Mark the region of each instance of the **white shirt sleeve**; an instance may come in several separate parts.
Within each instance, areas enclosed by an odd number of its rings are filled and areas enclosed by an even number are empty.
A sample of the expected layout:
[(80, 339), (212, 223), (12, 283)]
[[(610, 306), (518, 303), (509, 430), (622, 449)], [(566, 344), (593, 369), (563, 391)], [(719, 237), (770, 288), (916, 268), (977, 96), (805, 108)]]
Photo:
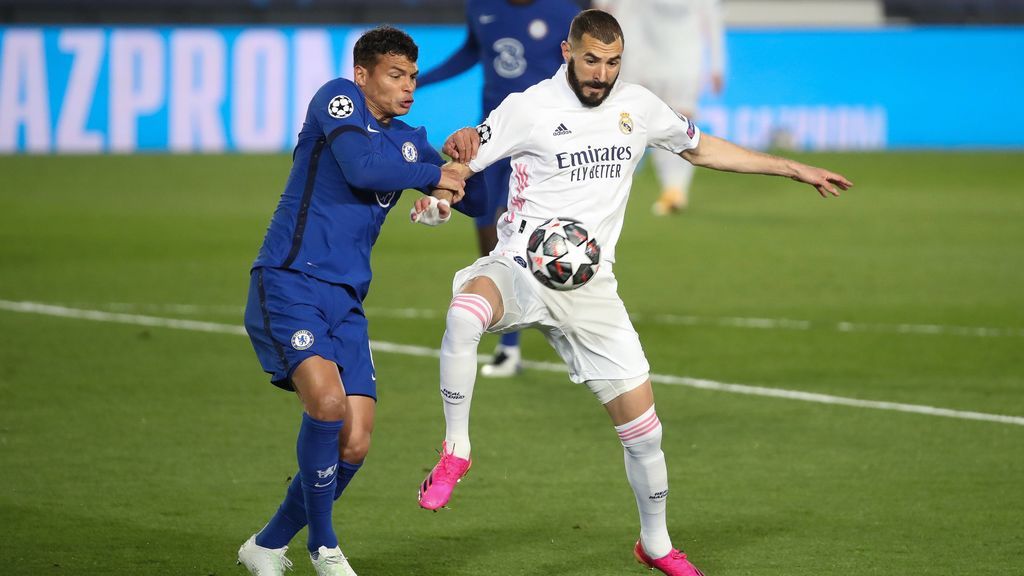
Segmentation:
[(675, 154), (679, 154), (683, 151), (693, 149), (698, 146), (701, 132), (690, 119), (676, 112), (652, 93), (646, 92), (649, 110), (647, 120), (648, 130), (647, 137), (649, 146), (668, 150)]
[(476, 158), (469, 162), (469, 168), (478, 174), (492, 164), (504, 158), (512, 156), (524, 150), (533, 127), (530, 121), (533, 116), (527, 109), (528, 105), (522, 93), (512, 93), (499, 106), (492, 111), (484, 122), (477, 126), (477, 130), (480, 135), (480, 146)]

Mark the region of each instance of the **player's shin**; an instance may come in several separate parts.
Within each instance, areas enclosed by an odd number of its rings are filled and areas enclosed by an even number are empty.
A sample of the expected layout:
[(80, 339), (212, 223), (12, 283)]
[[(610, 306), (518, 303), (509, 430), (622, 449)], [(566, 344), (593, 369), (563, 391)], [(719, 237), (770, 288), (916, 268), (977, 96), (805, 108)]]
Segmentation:
[(342, 426), (342, 421), (321, 421), (304, 414), (297, 442), (297, 452), (300, 476), (309, 531), (308, 546), (311, 552), (322, 546), (333, 548), (339, 546), (331, 522), (333, 505), (339, 466), (338, 457), (338, 435)]
[(666, 520), (666, 501), (668, 493), (668, 477), (664, 454), (661, 449), (662, 427), (653, 405), (637, 419), (615, 427), (624, 448), (624, 458), (627, 477), (636, 498), (641, 524), (641, 539), (643, 547), (651, 557), (658, 558), (666, 555), (673, 549), (668, 532)]
[(481, 337), (490, 324), (492, 316), (491, 306), (485, 298), (476, 294), (462, 293), (453, 298), (446, 319), (446, 330), (442, 341), (440, 363), (440, 388), (446, 423), (445, 445), (456, 457), (468, 459), (470, 454), (469, 425), (470, 408), (477, 370), (477, 352)]

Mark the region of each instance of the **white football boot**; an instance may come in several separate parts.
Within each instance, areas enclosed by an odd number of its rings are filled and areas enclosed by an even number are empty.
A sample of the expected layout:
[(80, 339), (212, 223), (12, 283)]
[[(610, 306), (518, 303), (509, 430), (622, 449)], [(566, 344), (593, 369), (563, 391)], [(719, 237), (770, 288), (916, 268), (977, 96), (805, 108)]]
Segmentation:
[(522, 371), (522, 358), (519, 346), (509, 347), (500, 344), (496, 347), (494, 356), (491, 362), (482, 366), (480, 372), (482, 376), (490, 378), (506, 378), (514, 376), (518, 374)]
[(292, 563), (285, 555), (288, 546), (277, 549), (266, 548), (258, 545), (255, 541), (256, 535), (252, 535), (238, 550), (238, 564), (244, 565), (253, 576), (281, 576), (292, 567)]
[(357, 576), (339, 547), (329, 548), (321, 545), (316, 554), (316, 558), (311, 552), (310, 556), (313, 566), (318, 576)]

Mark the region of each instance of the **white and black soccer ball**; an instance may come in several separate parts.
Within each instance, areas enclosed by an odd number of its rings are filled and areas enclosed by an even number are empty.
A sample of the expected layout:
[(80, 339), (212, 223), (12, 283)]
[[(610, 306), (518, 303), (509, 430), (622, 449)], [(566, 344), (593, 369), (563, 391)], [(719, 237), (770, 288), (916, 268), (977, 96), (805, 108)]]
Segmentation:
[(530, 269), (534, 277), (548, 288), (564, 291), (577, 289), (591, 280), (599, 269), (601, 248), (577, 219), (555, 217), (546, 221), (532, 232), (527, 245), (527, 255)]

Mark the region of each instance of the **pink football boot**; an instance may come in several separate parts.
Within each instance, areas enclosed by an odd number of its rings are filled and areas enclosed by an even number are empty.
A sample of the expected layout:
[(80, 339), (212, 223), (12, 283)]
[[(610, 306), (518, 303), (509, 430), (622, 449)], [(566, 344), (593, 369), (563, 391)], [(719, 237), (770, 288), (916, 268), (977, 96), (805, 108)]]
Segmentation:
[(435, 511), (446, 505), (456, 484), (465, 476), (471, 465), (471, 459), (462, 459), (449, 452), (445, 443), (443, 443), (440, 460), (426, 477), (419, 489), (419, 504), (422, 508)]
[(673, 549), (664, 557), (653, 559), (646, 554), (640, 541), (638, 540), (634, 548), (634, 556), (639, 563), (653, 570), (658, 570), (668, 576), (705, 576), (702, 572), (690, 563), (687, 559), (686, 555), (679, 550)]

